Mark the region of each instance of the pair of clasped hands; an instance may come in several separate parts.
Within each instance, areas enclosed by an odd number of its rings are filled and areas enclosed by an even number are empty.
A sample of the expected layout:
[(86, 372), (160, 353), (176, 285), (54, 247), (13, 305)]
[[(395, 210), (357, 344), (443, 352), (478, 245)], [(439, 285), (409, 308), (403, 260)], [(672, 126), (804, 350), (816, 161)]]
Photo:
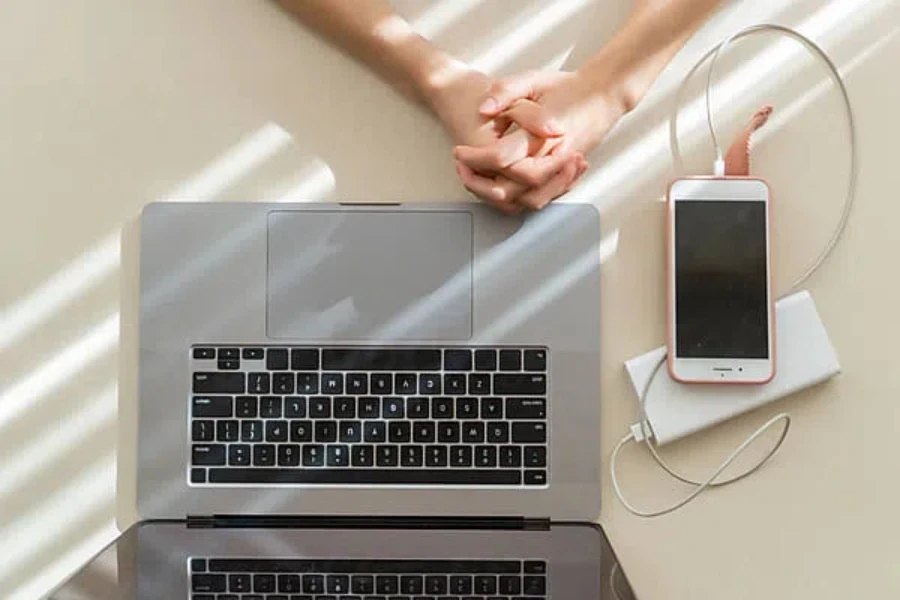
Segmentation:
[(583, 72), (536, 71), (494, 81), (478, 71), (468, 71), (458, 77), (444, 89), (433, 106), (456, 144), (453, 150), (458, 175), (466, 189), (505, 214), (515, 214), (525, 210), (539, 210), (569, 190), (589, 167), (584, 156), (598, 144), (609, 130), (626, 111), (626, 107)]

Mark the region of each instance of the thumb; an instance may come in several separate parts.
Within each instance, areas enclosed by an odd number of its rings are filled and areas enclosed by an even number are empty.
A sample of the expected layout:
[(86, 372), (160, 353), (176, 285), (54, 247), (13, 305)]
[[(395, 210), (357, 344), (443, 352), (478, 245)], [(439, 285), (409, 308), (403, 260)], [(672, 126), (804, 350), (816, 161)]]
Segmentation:
[(540, 93), (543, 82), (547, 74), (540, 71), (532, 71), (526, 73), (501, 79), (495, 82), (487, 92), (487, 96), (479, 107), (479, 112), (485, 116), (492, 117), (509, 108), (512, 104), (521, 99), (533, 99)]

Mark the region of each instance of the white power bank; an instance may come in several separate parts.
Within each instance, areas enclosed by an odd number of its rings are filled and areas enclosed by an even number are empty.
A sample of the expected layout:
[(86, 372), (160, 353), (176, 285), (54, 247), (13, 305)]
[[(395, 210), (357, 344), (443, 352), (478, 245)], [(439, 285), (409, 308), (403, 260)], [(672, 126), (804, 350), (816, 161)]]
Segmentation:
[[(826, 381), (840, 372), (840, 364), (811, 296), (807, 291), (802, 291), (777, 301), (776, 307), (776, 376), (768, 383), (760, 385), (716, 384), (681, 384), (671, 379), (665, 366), (660, 367), (646, 401), (646, 412), (649, 426), (657, 445), (666, 444), (734, 417), (810, 386)], [(638, 402), (655, 367), (665, 355), (666, 348), (662, 347), (627, 361), (626, 365)]]

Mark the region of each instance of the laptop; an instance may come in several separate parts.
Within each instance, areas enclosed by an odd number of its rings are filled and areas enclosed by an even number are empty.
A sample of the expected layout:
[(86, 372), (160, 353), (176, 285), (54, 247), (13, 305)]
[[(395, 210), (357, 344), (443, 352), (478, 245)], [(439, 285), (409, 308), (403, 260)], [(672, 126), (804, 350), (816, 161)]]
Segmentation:
[(145, 207), (140, 223), (139, 358), (136, 427), (136, 502), (139, 524), (128, 530), (115, 549), (123, 597), (207, 600), (392, 600), (632, 597), (603, 529), (593, 525), (600, 511), (599, 379), (600, 225), (591, 205), (559, 204), (526, 218), (506, 218), (479, 204), (366, 205), (362, 204), (157, 203)]

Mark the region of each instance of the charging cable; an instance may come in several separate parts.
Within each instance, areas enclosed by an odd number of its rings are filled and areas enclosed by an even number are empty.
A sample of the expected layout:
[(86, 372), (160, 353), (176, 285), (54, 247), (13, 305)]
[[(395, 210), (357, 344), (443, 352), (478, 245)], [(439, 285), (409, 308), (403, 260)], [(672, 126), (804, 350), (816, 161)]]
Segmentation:
[[(708, 488), (724, 486), (745, 478), (757, 471), (773, 457), (785, 440), (790, 429), (791, 419), (787, 413), (777, 414), (760, 427), (734, 450), (709, 477), (701, 482), (679, 473), (662, 459), (654, 442), (646, 410), (646, 403), (651, 387), (667, 357), (665, 353), (653, 370), (640, 398), (640, 421), (631, 426), (631, 431), (617, 443), (610, 458), (610, 471), (614, 492), (624, 507), (633, 514), (643, 517), (661, 516), (675, 511), (692, 501)], [(790, 290), (795, 290), (809, 279), (829, 257), (843, 234), (854, 204), (857, 181), (857, 157), (856, 128), (849, 93), (837, 67), (824, 50), (811, 40), (793, 29), (778, 24), (758, 24), (737, 31), (706, 53), (687, 74), (677, 92), (670, 121), (670, 143), (677, 171), (682, 172), (682, 162), (678, 142), (677, 117), (687, 83), (706, 62), (710, 61), (705, 94), (707, 122), (715, 153), (714, 174), (719, 177), (725, 176), (725, 161), (713, 118), (711, 98), (715, 66), (721, 54), (736, 40), (758, 33), (767, 31), (788, 36), (800, 42), (825, 63), (841, 93), (845, 105), (850, 141), (850, 173), (841, 217), (832, 235), (822, 252), (794, 283)], [(628, 442), (645, 443), (654, 461), (671, 476), (695, 489), (681, 500), (666, 508), (649, 511), (636, 508), (627, 501), (619, 483), (616, 471), (617, 457)], [(773, 447), (750, 468), (731, 478), (718, 480), (719, 476), (755, 441), (766, 432), (780, 422), (784, 422), (781, 432)]]

